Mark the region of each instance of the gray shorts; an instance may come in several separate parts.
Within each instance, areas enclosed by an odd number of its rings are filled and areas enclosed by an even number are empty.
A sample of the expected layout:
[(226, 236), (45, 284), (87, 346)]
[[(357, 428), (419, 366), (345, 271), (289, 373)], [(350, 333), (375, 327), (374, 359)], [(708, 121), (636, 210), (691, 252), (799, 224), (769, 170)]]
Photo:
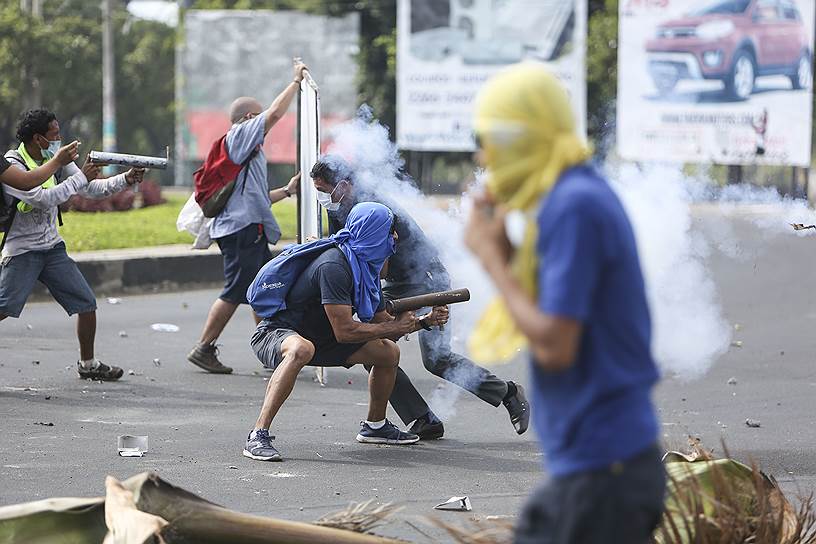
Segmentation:
[[(284, 328), (272, 328), (265, 326), (262, 321), (251, 338), (251, 345), (257, 357), (265, 367), (274, 370), (282, 360), (282, 343), (288, 337), (299, 333), (293, 330)], [(346, 363), (347, 359), (365, 345), (364, 343), (344, 344), (333, 342), (328, 342), (315, 345), (315, 353), (308, 366), (335, 367), (341, 367), (350, 368), (355, 365)]]
[(74, 261), (66, 254), (65, 243), (61, 242), (48, 251), (32, 251), (0, 260), (0, 314), (15, 318), (19, 317), (29, 296), (38, 280), (46, 286), (54, 298), (69, 315), (92, 312), (97, 309), (95, 295)]

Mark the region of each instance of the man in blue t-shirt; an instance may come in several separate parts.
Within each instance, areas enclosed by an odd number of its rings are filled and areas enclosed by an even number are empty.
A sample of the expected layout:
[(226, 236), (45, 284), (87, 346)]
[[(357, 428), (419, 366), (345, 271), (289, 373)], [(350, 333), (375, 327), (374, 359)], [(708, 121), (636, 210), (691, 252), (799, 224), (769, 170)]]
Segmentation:
[[(661, 517), (666, 479), (658, 448), (658, 423), (650, 392), (660, 377), (650, 351), (651, 323), (634, 234), (622, 204), (605, 179), (586, 162), (590, 154), (572, 124), (568, 99), (556, 80), (537, 66), (521, 65), (507, 71), (485, 87), (479, 101), (476, 127), (480, 146), (479, 159), (488, 171), (487, 191), (476, 199), (465, 240), (495, 282), (511, 325), (527, 339), (531, 354), (533, 423), (544, 451), (550, 481), (532, 496), (520, 518), (516, 535), (517, 543), (646, 543)], [(505, 208), (528, 210), (527, 239), (514, 250), (505, 233)], [(536, 166), (525, 173), (519, 166)]]

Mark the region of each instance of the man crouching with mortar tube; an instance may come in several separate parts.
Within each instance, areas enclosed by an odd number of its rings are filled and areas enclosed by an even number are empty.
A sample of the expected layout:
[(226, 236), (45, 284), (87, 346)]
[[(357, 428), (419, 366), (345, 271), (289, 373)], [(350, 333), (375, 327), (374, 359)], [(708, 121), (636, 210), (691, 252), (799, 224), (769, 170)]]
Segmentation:
[(344, 228), (331, 237), (291, 247), (264, 266), (248, 289), (247, 297), (255, 312), (263, 318), (251, 340), (252, 346), (260, 361), (274, 372), (269, 381), (260, 415), (247, 439), (242, 455), (256, 460), (279, 461), (283, 458), (273, 445), (269, 430), (273, 420), (293, 389), (298, 374), (305, 365), (347, 367), (362, 364), (369, 367), (369, 411), (356, 438), (361, 443), (405, 445), (418, 442), (418, 435), (401, 431), (386, 419), (386, 407), (394, 386), (400, 354), (396, 339), (424, 328), (443, 325), (448, 321), (448, 307), (438, 307), (421, 319), (412, 312), (405, 312), (395, 317), (386, 312), (380, 282), (389, 257), (394, 254), (398, 238), (394, 229), (394, 215), (387, 207), (372, 202), (356, 205), (350, 212)]

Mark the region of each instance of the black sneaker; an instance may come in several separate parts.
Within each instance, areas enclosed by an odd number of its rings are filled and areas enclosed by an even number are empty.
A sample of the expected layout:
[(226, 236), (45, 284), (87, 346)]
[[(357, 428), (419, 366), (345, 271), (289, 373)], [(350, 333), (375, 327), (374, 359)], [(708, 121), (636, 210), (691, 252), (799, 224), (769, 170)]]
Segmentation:
[(115, 366), (110, 366), (96, 360), (93, 366), (88, 369), (84, 368), (78, 360), (77, 365), (77, 372), (80, 378), (85, 379), (108, 381), (115, 381), (121, 378), (123, 374), (123, 369)]
[(188, 355), (187, 360), (193, 364), (211, 373), (222, 374), (227, 374), (232, 373), (233, 369), (222, 364), (218, 358), (218, 348), (215, 344), (198, 343)]
[(283, 461), (282, 456), (272, 444), (272, 440), (276, 437), (270, 436), (268, 430), (262, 429), (256, 429), (249, 434), (247, 440), (243, 453), (244, 456), (255, 460), (264, 461)]
[(411, 433), (418, 435), (421, 440), (432, 440), (442, 438), (444, 434), (444, 426), (442, 422), (434, 417), (432, 422), (430, 417), (426, 414), (415, 420), (410, 429)]
[(362, 443), (381, 444), (403, 445), (417, 443), (421, 438), (415, 434), (400, 431), (396, 426), (386, 419), (384, 425), (378, 429), (372, 429), (366, 422), (361, 422), (361, 427), (360, 431), (356, 437), (357, 441)]
[(523, 387), (518, 384), (514, 384), (516, 389), (516, 393), (502, 401), (510, 416), (511, 421), (518, 435), (523, 434), (528, 429), (530, 415), (529, 404), (526, 398)]

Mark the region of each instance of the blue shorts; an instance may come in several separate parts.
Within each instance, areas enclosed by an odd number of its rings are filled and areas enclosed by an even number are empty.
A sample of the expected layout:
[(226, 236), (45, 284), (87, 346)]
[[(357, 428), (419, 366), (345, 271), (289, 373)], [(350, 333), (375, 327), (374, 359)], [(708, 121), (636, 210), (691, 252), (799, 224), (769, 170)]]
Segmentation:
[(230, 235), (216, 239), (222, 254), (225, 280), (224, 289), (218, 298), (234, 304), (247, 304), (246, 293), (250, 285), (260, 270), (272, 257), (262, 225), (256, 224), (252, 224)]
[(33, 290), (37, 279), (46, 286), (54, 298), (69, 315), (92, 312), (97, 308), (95, 295), (74, 261), (67, 255), (64, 242), (61, 242), (48, 251), (30, 251), (16, 256), (3, 258), (0, 262), (0, 314), (16, 318), (21, 314), (27, 299)]

